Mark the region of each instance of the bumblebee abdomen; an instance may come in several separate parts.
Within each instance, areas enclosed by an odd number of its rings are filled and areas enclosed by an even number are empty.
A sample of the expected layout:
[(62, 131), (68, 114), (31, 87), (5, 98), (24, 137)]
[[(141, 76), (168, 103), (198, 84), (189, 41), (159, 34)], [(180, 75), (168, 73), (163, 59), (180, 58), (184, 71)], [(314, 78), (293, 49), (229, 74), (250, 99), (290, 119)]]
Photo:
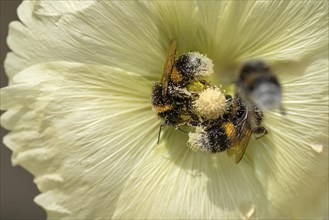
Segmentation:
[(244, 93), (243, 96), (246, 102), (250, 103), (250, 102), (259, 107), (263, 110), (271, 110), (281, 106), (281, 86), (277, 77), (267, 65), (264, 61), (260, 60), (254, 60), (244, 63), (240, 71), (239, 78), (236, 83), (237, 87), (240, 89), (240, 93)]
[(220, 152), (226, 150), (229, 145), (229, 138), (227, 135), (227, 133), (224, 127), (216, 125), (206, 130), (207, 134), (208, 141), (209, 145), (208, 147), (209, 147), (208, 151), (210, 151), (214, 153), (216, 152)]
[(158, 82), (154, 84), (152, 90), (152, 94), (151, 99), (152, 105), (156, 107), (157, 106), (163, 106), (170, 103), (169, 102), (169, 101), (164, 98), (162, 94), (163, 86), (159, 83)]

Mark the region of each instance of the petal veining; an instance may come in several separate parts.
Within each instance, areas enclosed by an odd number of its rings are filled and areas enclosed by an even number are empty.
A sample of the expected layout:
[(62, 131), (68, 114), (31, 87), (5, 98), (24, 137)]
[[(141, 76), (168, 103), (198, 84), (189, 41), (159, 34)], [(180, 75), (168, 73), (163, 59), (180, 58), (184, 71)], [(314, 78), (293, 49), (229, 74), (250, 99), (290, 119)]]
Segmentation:
[(270, 133), (265, 137), (252, 143), (259, 146), (252, 147), (253, 159), (256, 173), (269, 199), (275, 207), (281, 211), (283, 215), (298, 218), (323, 218), (324, 213), (328, 211), (328, 113), (328, 60), (318, 60), (309, 65), (304, 71), (299, 74), (286, 75), (282, 82), (284, 91), (283, 96), (283, 103), (288, 114), (282, 116), (278, 113), (266, 113), (264, 125)]
[[(24, 68), (38, 63), (52, 61), (67, 61), (106, 65), (121, 68), (127, 71), (136, 72), (157, 81), (165, 60), (165, 56), (170, 40), (175, 39), (181, 42), (180, 49), (184, 52), (191, 48), (196, 31), (196, 8), (194, 3), (170, 2), (106, 1), (94, 2), (81, 10), (74, 11), (53, 16), (36, 13), (36, 2), (26, 1), (20, 7), (18, 11), (21, 22), (15, 21), (10, 24), (8, 43), (13, 52), (8, 54), (5, 64), (7, 75), (12, 76)], [(56, 1), (46, 7), (48, 11), (58, 12), (58, 8), (62, 8), (62, 2)], [(67, 8), (71, 9), (71, 5), (65, 4)]]
[(49, 218), (111, 218), (114, 211), (114, 206), (126, 180), (131, 173), (136, 164), (144, 158), (156, 143), (159, 124), (155, 114), (151, 111), (150, 98), (151, 82), (140, 76), (113, 68), (81, 64), (57, 62), (40, 64), (26, 69), (15, 76), (12, 85), (1, 89), (2, 107), (9, 110), (2, 116), (2, 124), (12, 130), (4, 139), (4, 143), (13, 151), (13, 163), (21, 165), (33, 174), (36, 182), (42, 193), (35, 201), (47, 210)]
[(161, 144), (155, 147), (155, 149), (149, 157), (138, 165), (133, 173), (128, 180), (117, 204), (114, 218), (121, 219), (129, 219), (133, 218), (142, 219), (245, 219), (255, 216), (261, 217), (266, 215), (268, 207), (270, 208), (259, 183), (255, 177), (249, 162), (245, 161), (238, 165), (235, 164), (233, 159), (224, 154), (213, 154), (198, 152), (192, 152), (186, 145), (186, 134), (178, 131), (173, 131), (168, 134), (167, 138), (163, 138)]
[(328, 2), (324, 1), (263, 1), (249, 0), (247, 1), (216, 1), (198, 2), (199, 14), (199, 21), (197, 41), (198, 41), (197, 47), (198, 51), (205, 53), (212, 59), (215, 65), (215, 72), (219, 72), (223, 80), (228, 78), (232, 74), (232, 69), (242, 61), (250, 59), (260, 58), (266, 60), (271, 63), (276, 63), (284, 61), (293, 60), (298, 61), (319, 52), (327, 50), (328, 40)]
[(41, 2), (25, 1), (18, 11), (21, 22), (13, 22), (10, 26), (8, 41), (10, 48), (15, 52), (7, 54), (6, 67), (7, 73), (11, 76), (26, 67), (37, 63), (51, 61), (69, 61), (107, 65), (138, 73), (157, 81), (170, 39), (176, 39), (179, 46), (178, 50), (180, 54), (190, 51), (198, 51), (207, 55), (214, 61), (216, 73), (220, 73), (223, 80), (232, 80), (233, 76), (232, 70), (243, 60), (255, 58), (265, 59), (272, 63), (290, 60), (300, 60), (313, 54), (322, 52), (328, 43), (327, 33), (328, 29), (328, 3), (324, 1), (302, 1), (298, 2), (284, 1), (211, 1), (207, 2), (183, 1), (158, 1), (150, 2), (128, 1), (104, 1), (94, 2), (86, 1), (82, 4), (73, 5), (68, 3), (62, 8), (63, 2), (55, 2), (49, 5)]

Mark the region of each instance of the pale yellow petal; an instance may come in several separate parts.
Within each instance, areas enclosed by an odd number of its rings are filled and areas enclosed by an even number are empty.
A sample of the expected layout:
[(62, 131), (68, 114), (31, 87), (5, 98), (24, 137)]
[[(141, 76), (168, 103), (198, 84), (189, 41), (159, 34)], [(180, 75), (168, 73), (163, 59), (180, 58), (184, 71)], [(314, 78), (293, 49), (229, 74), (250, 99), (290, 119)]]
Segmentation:
[(225, 153), (218, 154), (200, 153), (193, 152), (186, 146), (187, 136), (184, 132), (178, 131), (168, 127), (165, 132), (167, 132), (161, 140), (160, 144), (156, 146), (153, 152), (142, 162), (137, 167), (125, 185), (124, 189), (117, 204), (114, 219), (247, 219), (256, 217), (261, 218), (267, 215), (268, 209), (273, 209), (265, 198), (265, 194), (256, 178), (249, 161), (243, 161), (238, 165), (235, 164), (234, 159), (229, 157)]
[[(328, 60), (321, 60), (314, 62), (302, 71), (297, 74), (293, 74), (289, 72), (282, 76), (283, 91), (283, 104), (286, 109), (287, 114), (282, 116), (279, 112), (266, 113), (264, 126), (268, 129), (269, 133), (266, 137), (251, 143), (255, 145), (252, 149), (255, 171), (259, 180), (262, 184), (263, 188), (272, 204), (284, 215), (290, 218), (306, 218), (310, 219), (319, 218), (323, 218), (325, 213), (328, 213), (328, 122), (328, 104), (329, 100), (328, 95)], [(297, 67), (295, 70), (300, 71)]]
[(9, 28), (8, 45), (14, 52), (8, 54), (5, 64), (7, 74), (11, 77), (19, 71), (27, 67), (38, 63), (52, 61), (67, 61), (96, 64), (107, 65), (138, 73), (145, 76), (150, 77), (154, 80), (158, 80), (162, 71), (162, 67), (165, 61), (165, 56), (170, 40), (175, 39), (179, 41), (179, 47), (182, 52), (186, 52), (191, 48), (196, 31), (196, 10), (195, 3), (169, 2), (106, 1), (89, 2), (73, 7), (69, 4), (65, 4), (65, 11), (62, 7), (62, 2), (55, 1), (50, 4), (45, 1), (38, 2), (26, 1), (20, 7), (18, 12), (22, 22), (15, 21), (11, 23)]
[[(28, 7), (33, 7), (33, 14), (35, 15), (42, 16), (46, 16), (49, 18), (56, 19), (57, 16), (61, 17), (67, 14), (80, 12), (86, 9), (92, 5), (97, 1), (93, 0), (84, 0), (84, 1), (66, 0), (48, 1), (42, 0), (38, 0), (34, 2), (29, 1), (22, 3), (27, 5), (25, 6)], [(21, 7), (19, 11), (20, 15), (20, 19), (24, 18), (23, 17), (23, 14), (27, 12), (26, 8)], [(33, 19), (32, 14), (30, 14), (32, 20)]]
[(135, 74), (108, 67), (71, 63), (58, 62), (40, 64), (26, 69), (15, 76), (11, 86), (1, 89), (2, 108), (9, 109), (2, 117), (2, 125), (12, 131), (4, 138), (4, 142), (13, 152), (12, 163), (21, 165), (35, 176), (35, 181), (42, 194), (36, 198), (36, 202), (46, 209), (49, 218), (79, 219), (110, 218), (115, 210), (115, 204), (123, 188), (123, 185), (135, 167), (156, 145), (159, 126), (159, 122), (150, 105), (150, 94), (152, 83), (144, 78)]
[(235, 1), (200, 1), (198, 5), (199, 8), (198, 19), (200, 23), (198, 27), (197, 44), (197, 50), (206, 54), (213, 59), (215, 66), (215, 72), (220, 72), (221, 80), (233, 80), (231, 67), (232, 69), (241, 62), (249, 59), (260, 58), (272, 63), (276, 63), (289, 60), (299, 61), (302, 59), (327, 50), (328, 46), (328, 2), (311, 0), (307, 1), (261, 1), (253, 0), (243, 1), (239, 0)]
[[(195, 41), (197, 32), (198, 22), (198, 9), (197, 5), (195, 1), (153, 1), (151, 2), (146, 2), (145, 4), (149, 10), (153, 13), (154, 22), (158, 30), (159, 35), (157, 40), (160, 41), (166, 48), (169, 40), (175, 39), (178, 43), (178, 54), (180, 54), (195, 50)], [(149, 29), (146, 26), (145, 29)]]
[(40, 62), (66, 60), (79, 62), (109, 65), (140, 73), (153, 79), (158, 79), (158, 75), (164, 62), (164, 57), (170, 40), (175, 38), (178, 42), (178, 52), (198, 51), (206, 54), (214, 61), (216, 74), (220, 72), (223, 79), (232, 80), (232, 74), (231, 69), (244, 60), (254, 58), (262, 58), (274, 63), (289, 60), (299, 60), (312, 54), (323, 52), (328, 44), (328, 39), (326, 34), (328, 30), (328, 3), (324, 1), (211, 1), (204, 2), (186, 1), (156, 1), (148, 2), (126, 1), (102, 1), (98, 2), (88, 1), (77, 5), (66, 4), (62, 8), (62, 2), (51, 3), (26, 1), (18, 10), (22, 23), (15, 22), (10, 25), (8, 43), (14, 54), (9, 55), (6, 62), (7, 73), (11, 76), (26, 67)]

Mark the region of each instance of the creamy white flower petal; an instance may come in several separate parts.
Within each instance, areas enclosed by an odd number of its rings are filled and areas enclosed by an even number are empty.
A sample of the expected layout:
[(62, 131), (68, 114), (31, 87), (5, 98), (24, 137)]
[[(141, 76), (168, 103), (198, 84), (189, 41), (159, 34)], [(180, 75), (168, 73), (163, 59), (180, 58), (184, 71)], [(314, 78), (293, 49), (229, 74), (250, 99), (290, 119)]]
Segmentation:
[(156, 146), (159, 122), (150, 105), (150, 95), (152, 83), (139, 75), (104, 66), (99, 66), (62, 62), (35, 65), (26, 69), (15, 76), (11, 86), (1, 89), (2, 108), (9, 109), (2, 117), (2, 124), (7, 128), (13, 130), (4, 138), (4, 142), (13, 152), (13, 163), (21, 165), (35, 176), (35, 181), (42, 193), (35, 201), (47, 210), (49, 218), (64, 218), (89, 219), (100, 218), (107, 219), (111, 217), (115, 209), (115, 204), (126, 180), (132, 172), (134, 167)]
[(328, 1), (263, 1), (249, 0), (247, 1), (200, 1), (198, 5), (199, 9), (198, 18), (200, 22), (198, 29), (198, 37), (196, 38), (198, 45), (198, 51), (205, 53), (214, 60), (215, 68), (215, 72), (221, 72), (221, 78), (227, 78), (229, 73), (233, 74), (230, 69), (246, 59), (261, 58), (266, 60), (271, 63), (280, 62), (290, 60), (297, 60), (315, 53), (326, 50), (328, 43)]
[[(28, 66), (15, 66), (15, 62), (6, 61), (7, 72), (12, 75), (16, 71), (37, 63), (51, 61), (73, 61), (85, 63), (101, 64), (122, 67), (126, 70), (137, 72), (144, 74), (151, 74), (148, 72), (143, 72), (150, 66), (158, 66), (158, 69), (153, 71), (161, 70), (165, 50), (158, 41), (157, 29), (155, 25), (150, 11), (144, 10), (145, 6), (138, 2), (130, 2), (117, 1), (113, 2), (103, 1), (96, 2), (82, 11), (78, 11), (74, 13), (66, 13), (51, 17), (42, 13), (38, 13), (36, 3), (31, 1), (26, 1), (21, 7), (25, 8), (17, 11), (20, 14), (30, 14), (35, 18), (25, 23), (15, 22), (11, 23), (8, 38), (8, 45), (14, 52), (16, 56), (10, 56), (20, 63), (26, 63)], [(47, 11), (55, 11), (62, 6), (62, 2), (55, 1), (52, 5), (48, 5)], [(27, 16), (20, 16), (21, 20)], [(147, 31), (144, 27), (148, 27)]]
[[(51, 46), (51, 43), (56, 43), (51, 48), (62, 46), (59, 41), (61, 36), (58, 36), (58, 41), (54, 42), (56, 40), (46, 35), (51, 34), (50, 28), (58, 35), (58, 31), (55, 30), (59, 20), (62, 17), (68, 16), (73, 13), (77, 13), (85, 9), (94, 4), (95, 0), (81, 1), (68, 0), (62, 1), (47, 1), (39, 0), (37, 1), (23, 1), (17, 10), (18, 16), (22, 23), (16, 22), (11, 22), (9, 30), (9, 35), (7, 40), (9, 47), (16, 53), (8, 53), (6, 59), (5, 64), (6, 74), (11, 78), (15, 74), (27, 67), (40, 62), (57, 60), (61, 59), (47, 59), (47, 57), (52, 57), (54, 51), (51, 52), (51, 56), (46, 50), (47, 46)], [(50, 39), (49, 45), (42, 46), (42, 42), (46, 41)], [(42, 56), (34, 55), (35, 52), (43, 52)], [(13, 40), (11, 34), (15, 35)], [(25, 51), (26, 55), (22, 55)], [(65, 47), (63, 47), (64, 52)]]
[[(11, 76), (24, 68), (37, 63), (51, 61), (68, 61), (107, 65), (122, 68), (128, 71), (137, 72), (142, 75), (149, 76), (154, 80), (158, 80), (165, 58), (166, 51), (171, 39), (180, 40), (180, 49), (184, 52), (191, 47), (196, 31), (196, 11), (195, 4), (185, 4), (181, 2), (152, 2), (122, 1), (103, 1), (95, 2), (82, 10), (73, 11), (69, 13), (57, 13), (63, 2), (56, 1), (47, 7), (48, 14), (38, 12), (40, 5), (31, 1), (26, 1), (20, 7), (18, 12), (22, 22), (12, 22), (9, 29), (8, 44), (15, 54), (9, 54), (5, 62), (7, 74)], [(45, 1), (42, 6), (47, 5)], [(57, 16), (49, 16), (55, 14)]]
[[(225, 154), (211, 155), (191, 152), (185, 145), (187, 135), (177, 132), (165, 143), (155, 146), (159, 122), (151, 111), (149, 102), (151, 83), (141, 77), (112, 68), (65, 63), (43, 64), (25, 70), (16, 77), (11, 86), (2, 90), (1, 107), (8, 110), (2, 117), (2, 124), (13, 131), (3, 140), (13, 151), (13, 162), (22, 165), (36, 176), (35, 180), (43, 193), (35, 200), (47, 209), (50, 218), (65, 217), (70, 218), (110, 218), (115, 210), (114, 217), (131, 218), (178, 217), (204, 218), (205, 213), (210, 218), (228, 217), (235, 218), (264, 217), (268, 212), (276, 218), (280, 211), (284, 216), (303, 217), (318, 217), (327, 212), (328, 198), (328, 156), (328, 125), (318, 127), (328, 120), (328, 108), (324, 109), (324, 104), (328, 102), (328, 81), (323, 67), (328, 64), (321, 61), (312, 65), (303, 76), (292, 72), (291, 81), (284, 80), (288, 74), (281, 76), (288, 89), (284, 104), (289, 115), (266, 114), (265, 126), (271, 132), (266, 137), (250, 144), (244, 160), (237, 166)], [(109, 65), (138, 73), (150, 79), (159, 79), (169, 40), (178, 39), (178, 52), (198, 51), (211, 57), (215, 64), (215, 72), (231, 80), (235, 77), (231, 70), (242, 60), (261, 57), (271, 63), (293, 60), (299, 61), (313, 55), (326, 53), (328, 42), (328, 3), (324, 1), (264, 1), (170, 2), (156, 1), (147, 3), (131, 1), (67, 2), (25, 1), (19, 9), (20, 22), (11, 23), (8, 43), (13, 51), (6, 58), (6, 71), (10, 78), (20, 71), (34, 64), (49, 61), (71, 61), (92, 64)], [(159, 150), (149, 154), (153, 146)], [(145, 205), (139, 198), (145, 198)]]
[(43, 23), (39, 21), (41, 20), (55, 21), (62, 16), (72, 13), (77, 13), (86, 9), (92, 5), (97, 1), (95, 0), (86, 0), (82, 1), (68, 0), (46, 1), (44, 0), (38, 0), (34, 1), (23, 1), (17, 10), (18, 15), (20, 20), (27, 26), (35, 26)]
[(54, 17), (58, 16), (62, 16), (66, 14), (72, 13), (76, 13), (85, 9), (89, 7), (97, 1), (95, 0), (86, 0), (82, 1), (68, 0), (59, 0), (55, 1), (36, 1), (33, 6), (34, 7), (33, 12), (35, 15), (48, 16)]
[[(269, 133), (267, 136), (252, 143), (253, 162), (258, 179), (262, 184), (263, 188), (272, 204), (284, 215), (293, 218), (323, 218), (325, 213), (328, 213), (328, 113), (328, 60), (320, 60), (314, 62), (301, 72), (297, 74), (292, 74), (292, 72), (286, 72), (286, 75), (282, 75), (283, 93), (283, 104), (286, 109), (287, 115), (282, 115), (277, 112), (265, 114), (265, 119), (264, 126), (268, 129)], [(321, 151), (314, 149), (314, 145), (321, 145), (322, 149)]]
[(216, 73), (221, 73), (222, 80), (232, 80), (234, 74), (230, 70), (243, 60), (254, 58), (262, 58), (272, 62), (277, 62), (285, 60), (298, 60), (316, 52), (322, 52), (328, 43), (327, 33), (328, 19), (328, 3), (324, 1), (303, 1), (299, 2), (285, 1), (211, 1), (207, 2), (183, 1), (159, 1), (147, 2), (125, 1), (110, 1), (88, 2), (77, 7), (71, 7), (68, 3), (61, 12), (62, 2), (55, 2), (50, 5), (45, 3), (25, 1), (18, 11), (22, 23), (15, 22), (10, 25), (8, 43), (14, 54), (9, 55), (6, 61), (6, 72), (11, 76), (26, 67), (37, 63), (49, 61), (66, 60), (87, 63), (104, 64), (139, 73), (156, 80), (164, 62), (163, 58), (170, 40), (175, 38), (178, 42), (178, 53), (185, 53), (189, 51), (198, 51), (207, 55), (214, 61)]
[[(145, 2), (146, 7), (153, 13), (153, 18), (159, 34), (158, 39), (166, 48), (169, 40), (173, 39), (177, 40), (178, 44), (178, 53), (180, 54), (188, 52), (194, 50), (195, 40), (197, 32), (198, 22), (198, 10), (197, 5), (195, 1), (154, 1), (150, 2)], [(149, 27), (144, 26), (145, 30)]]
[(166, 131), (171, 130), (162, 137), (161, 142), (147, 158), (137, 166), (134, 172), (128, 180), (117, 204), (114, 219), (130, 219), (134, 218), (139, 219), (247, 219), (251, 217), (262, 217), (266, 216), (268, 209), (272, 209), (264, 196), (265, 195), (248, 161), (243, 161), (238, 165), (236, 165), (233, 158), (228, 157), (226, 153), (214, 154), (196, 152), (192, 152), (186, 145), (187, 138), (185, 133), (166, 127)]

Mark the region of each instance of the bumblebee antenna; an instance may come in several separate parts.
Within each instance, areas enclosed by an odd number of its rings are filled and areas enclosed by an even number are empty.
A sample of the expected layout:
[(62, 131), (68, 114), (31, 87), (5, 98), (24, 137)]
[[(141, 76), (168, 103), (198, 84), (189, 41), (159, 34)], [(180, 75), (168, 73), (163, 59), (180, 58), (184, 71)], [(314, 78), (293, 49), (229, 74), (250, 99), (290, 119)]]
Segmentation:
[(159, 130), (158, 137), (157, 144), (159, 144), (161, 132), (162, 128), (164, 125), (165, 124), (161, 124)]
[[(166, 124), (161, 124), (159, 130), (158, 135), (158, 139), (157, 144), (159, 144), (160, 140), (161, 133), (163, 125), (164, 127), (165, 125)], [(177, 128), (178, 130), (184, 132), (184, 133), (188, 133), (188, 132), (180, 128)]]

